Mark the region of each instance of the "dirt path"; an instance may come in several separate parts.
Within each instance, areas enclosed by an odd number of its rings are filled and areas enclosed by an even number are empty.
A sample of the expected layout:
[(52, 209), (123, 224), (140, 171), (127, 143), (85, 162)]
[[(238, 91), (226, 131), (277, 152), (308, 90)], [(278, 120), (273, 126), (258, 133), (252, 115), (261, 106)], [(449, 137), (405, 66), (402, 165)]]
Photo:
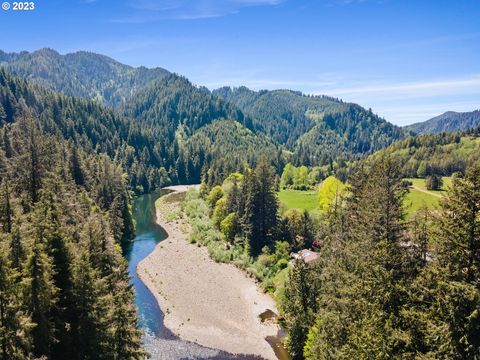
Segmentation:
[(419, 191), (426, 194), (434, 196), (440, 198), (444, 197), (443, 196), (439, 194), (423, 189), (416, 186), (411, 186), (412, 189)]

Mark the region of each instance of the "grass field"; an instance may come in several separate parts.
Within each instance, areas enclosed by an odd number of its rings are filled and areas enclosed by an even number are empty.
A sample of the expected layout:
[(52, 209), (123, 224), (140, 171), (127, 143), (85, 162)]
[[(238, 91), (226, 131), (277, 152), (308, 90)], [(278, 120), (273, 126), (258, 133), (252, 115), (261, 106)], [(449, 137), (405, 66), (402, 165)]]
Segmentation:
[(417, 190), (411, 189), (409, 193), (406, 197), (404, 202), (407, 209), (407, 217), (410, 218), (415, 215), (415, 214), (421, 207), (426, 206), (431, 209), (438, 207), (441, 198), (431, 195), (425, 193)]
[(315, 210), (318, 206), (318, 193), (315, 191), (286, 190), (281, 190), (278, 194), (278, 197), (281, 203), (289, 209), (295, 208), (296, 209), (304, 209), (308, 211)]
[[(405, 205), (407, 209), (407, 217), (411, 218), (421, 207), (426, 206), (431, 209), (438, 207), (442, 196), (446, 193), (446, 189), (451, 185), (452, 179), (448, 177), (444, 177), (443, 180), (444, 184), (442, 189), (437, 191), (427, 190), (425, 183), (425, 179), (411, 178), (406, 178), (405, 180), (411, 181), (414, 186), (422, 190), (422, 191), (411, 189), (405, 200)], [(286, 190), (282, 190), (277, 194), (281, 204), (282, 204), (288, 209), (304, 209), (308, 211), (314, 210), (318, 208), (318, 191), (312, 191)]]
[(443, 180), (443, 186), (441, 190), (435, 191), (431, 190), (427, 190), (425, 183), (425, 179), (411, 178), (404, 179), (412, 182), (413, 186), (426, 191), (424, 192), (413, 189), (411, 189), (405, 200), (405, 204), (407, 208), (407, 217), (411, 218), (421, 207), (426, 206), (431, 209), (438, 207), (442, 196), (446, 193), (446, 189), (451, 185), (452, 179), (446, 176)]
[[(432, 190), (428, 190), (429, 191), (433, 193), (441, 194), (448, 189), (452, 182), (452, 178), (450, 177), (443, 177), (442, 179), (443, 181), (443, 185), (441, 190), (436, 190), (438, 191)], [(419, 178), (405, 178), (404, 180), (410, 181), (415, 186), (424, 190), (427, 190), (426, 186), (425, 183), (425, 179)]]

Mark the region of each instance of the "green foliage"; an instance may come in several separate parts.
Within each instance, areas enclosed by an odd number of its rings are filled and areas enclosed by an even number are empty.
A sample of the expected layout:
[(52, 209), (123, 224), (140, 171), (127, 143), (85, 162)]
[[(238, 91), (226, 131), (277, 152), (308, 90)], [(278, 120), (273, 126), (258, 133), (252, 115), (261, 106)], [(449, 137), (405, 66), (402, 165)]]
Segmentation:
[(302, 190), (306, 190), (309, 184), (308, 183), (308, 168), (305, 166), (300, 166), (297, 170), (295, 174), (294, 184), (296, 189)]
[(319, 199), (319, 208), (321, 212), (327, 212), (334, 208), (338, 206), (345, 191), (347, 187), (343, 183), (334, 177), (330, 176), (322, 182), (320, 186), (318, 195)]
[(253, 126), (264, 133), (275, 141), (293, 152), (293, 162), (297, 165), (325, 165), (338, 158), (343, 157), (353, 159), (356, 155), (372, 152), (388, 145), (402, 137), (403, 133), (401, 129), (388, 123), (384, 120), (357, 105), (343, 102), (337, 99), (321, 96), (309, 96), (296, 92), (287, 90), (261, 91), (255, 92), (244, 87), (234, 88), (225, 87), (214, 91), (214, 94), (235, 104), (243, 111), (252, 117)]
[(320, 278), (318, 275), (318, 269), (308, 265), (301, 260), (297, 260), (289, 271), (287, 280), (285, 284), (284, 293), (285, 300), (282, 307), (288, 331), (288, 337), (287, 346), (292, 359), (303, 359), (303, 349), (309, 331), (315, 320), (315, 315), (317, 311), (317, 298), (320, 294)]
[(9, 250), (5, 241), (4, 234), (0, 241), (0, 315), (0, 350), (1, 358), (20, 360), (30, 357), (32, 345), (31, 332), (34, 326), (23, 305), (24, 294), (23, 289), (26, 286), (18, 281), (20, 274), (8, 257)]
[(281, 185), (283, 189), (290, 187), (294, 185), (295, 172), (295, 168), (291, 163), (287, 163), (282, 173), (281, 178)]
[(433, 174), (427, 177), (425, 182), (427, 190), (439, 190), (441, 189), (443, 185), (443, 178), (435, 174)]
[(405, 234), (404, 212), (402, 207), (405, 190), (402, 186), (399, 170), (395, 163), (388, 159), (381, 158), (369, 169), (359, 169), (351, 181), (351, 195), (347, 197), (344, 207), (337, 208), (331, 216), (331, 222), (325, 235), (319, 263), (323, 272), (316, 324), (312, 328), (306, 344), (305, 353), (309, 359), (327, 359), (333, 354), (338, 358), (393, 358), (397, 352), (402, 353), (406, 346), (403, 334), (402, 322), (397, 316), (403, 305), (405, 285), (410, 278), (408, 263), (405, 250), (402, 246)]
[(411, 136), (394, 144), (372, 156), (371, 158), (385, 156), (389, 156), (399, 162), (403, 176), (413, 178), (418, 177), (423, 178), (430, 175), (435, 174), (439, 176), (450, 176), (457, 172), (464, 173), (465, 169), (475, 163), (478, 159), (478, 154), (480, 151), (480, 127), (465, 133), (444, 133), (432, 135), (416, 136)]
[(235, 238), (235, 236), (239, 231), (239, 226), (238, 219), (236, 213), (230, 213), (221, 221), (220, 225), (220, 229), (225, 238), (231, 243), (233, 243)]
[(0, 310), (4, 309), (0, 325), (0, 341), (2, 358), (20, 359), (45, 356), (52, 359), (80, 358), (111, 359), (119, 356), (138, 360), (144, 356), (136, 320), (132, 289), (128, 284), (127, 270), (118, 245), (133, 237), (134, 229), (130, 211), (130, 197), (127, 180), (120, 166), (105, 155), (92, 153), (57, 136), (44, 134), (30, 115), (26, 114), (0, 129), (0, 185), (0, 246), (2, 253), (0, 260)]
[(280, 185), (282, 189), (286, 189), (305, 190), (309, 189), (313, 187), (319, 182), (321, 174), (319, 168), (309, 168), (305, 166), (295, 167), (289, 162), (285, 167), (281, 177)]
[(476, 358), (480, 350), (480, 343), (477, 335), (480, 328), (480, 320), (478, 316), (480, 308), (480, 293), (478, 287), (480, 263), (476, 255), (479, 250), (478, 238), (480, 234), (480, 167), (476, 166), (467, 170), (464, 178), (455, 178), (447, 197), (442, 201), (440, 216), (434, 218), (436, 257), (424, 270), (414, 284), (411, 294), (413, 302), (409, 314), (412, 318), (415, 327), (412, 331), (419, 341), (415, 349), (418, 353), (430, 358), (446, 358), (457, 359)]
[(263, 246), (271, 246), (273, 243), (276, 229), (278, 222), (277, 214), (278, 206), (276, 195), (273, 188), (272, 175), (272, 170), (265, 157), (254, 171), (249, 171), (245, 176), (244, 184), (242, 191), (245, 195), (245, 204), (243, 220), (244, 231), (247, 242), (247, 250), (251, 256), (258, 256)]
[(207, 198), (207, 201), (212, 209), (214, 209), (218, 201), (224, 196), (224, 192), (221, 186), (215, 186), (210, 192)]
[(223, 197), (217, 201), (213, 212), (212, 219), (214, 224), (217, 229), (220, 229), (220, 226), (222, 222), (227, 216), (228, 215), (227, 210), (227, 198)]
[(285, 225), (285, 232), (284, 236), (287, 240), (292, 246), (294, 250), (299, 250), (312, 247), (314, 240), (313, 227), (313, 223), (307, 211), (306, 210), (300, 211), (296, 209), (290, 209), (284, 214), (283, 221)]
[[(414, 218), (407, 232), (403, 204), (405, 193), (398, 166), (389, 159), (379, 158), (371, 167), (358, 169), (351, 181), (351, 194), (339, 208), (324, 219), (323, 238), (318, 266), (320, 270), (315, 277), (321, 286), (316, 305), (316, 315), (294, 322), (288, 322), (289, 346), (294, 357), (312, 359), (349, 358), (374, 358), (378, 359), (401, 358), (449, 358), (454, 359), (475, 358), (480, 348), (478, 339), (480, 299), (478, 287), (480, 264), (473, 254), (477, 253), (480, 224), (480, 167), (468, 169), (465, 177), (456, 177), (446, 198), (442, 200), (440, 214), (433, 216), (423, 207)], [(282, 308), (286, 309), (296, 303), (286, 294)], [(310, 323), (307, 335), (303, 325), (316, 316), (315, 324)], [(293, 319), (300, 319), (300, 311), (292, 311)], [(308, 294), (307, 290), (299, 294)]]

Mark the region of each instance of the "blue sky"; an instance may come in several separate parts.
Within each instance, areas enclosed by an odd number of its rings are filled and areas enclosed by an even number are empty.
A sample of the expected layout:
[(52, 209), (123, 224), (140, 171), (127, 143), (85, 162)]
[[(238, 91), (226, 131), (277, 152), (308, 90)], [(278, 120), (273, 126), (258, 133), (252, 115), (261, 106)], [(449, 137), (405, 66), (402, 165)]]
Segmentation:
[(8, 51), (33, 50), (49, 46), (63, 53), (79, 50), (88, 50), (108, 55), (130, 65), (160, 66), (186, 76), (196, 84), (214, 88), (225, 85), (244, 85), (256, 89), (288, 88), (314, 94), (326, 94), (361, 104), (394, 123), (402, 125), (427, 119), (448, 110), (469, 111), (480, 108), (480, 0), (167, 0), (37, 0), (35, 11), (27, 12), (0, 11), (1, 49)]

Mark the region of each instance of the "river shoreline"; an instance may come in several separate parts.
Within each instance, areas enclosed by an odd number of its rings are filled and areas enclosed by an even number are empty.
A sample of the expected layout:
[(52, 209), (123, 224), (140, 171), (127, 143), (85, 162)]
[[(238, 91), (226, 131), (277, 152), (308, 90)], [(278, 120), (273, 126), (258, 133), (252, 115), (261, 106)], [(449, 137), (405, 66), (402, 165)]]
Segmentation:
[[(275, 303), (271, 297), (261, 291), (253, 279), (247, 277), (243, 272), (232, 265), (215, 263), (209, 256), (207, 249), (188, 242), (189, 225), (186, 219), (178, 218), (168, 221), (164, 214), (178, 211), (179, 204), (174, 202), (162, 202), (162, 211), (156, 209), (157, 223), (168, 233), (168, 237), (157, 245), (154, 251), (138, 264), (137, 274), (154, 295), (165, 314), (165, 326), (182, 339), (194, 342), (201, 345), (237, 354), (245, 354), (257, 356), (266, 359), (276, 359), (275, 354), (265, 338), (277, 335), (278, 325), (268, 322), (262, 323), (257, 315), (268, 309), (276, 310)], [(174, 193), (165, 196), (187, 191), (187, 186), (166, 188)]]

